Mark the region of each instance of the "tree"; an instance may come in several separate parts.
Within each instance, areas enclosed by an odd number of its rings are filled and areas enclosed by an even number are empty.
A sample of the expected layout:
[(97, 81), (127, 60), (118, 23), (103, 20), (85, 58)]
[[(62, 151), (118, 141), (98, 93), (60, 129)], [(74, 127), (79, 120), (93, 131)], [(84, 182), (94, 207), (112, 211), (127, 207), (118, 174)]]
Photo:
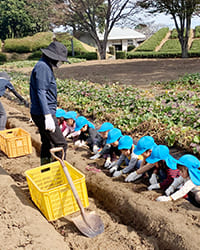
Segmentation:
[(39, 1), (37, 0), (0, 0), (0, 39), (4, 40), (7, 38), (18, 38), (23, 37), (28, 35), (32, 35), (38, 32), (45, 31), (49, 30), (50, 26), (49, 14), (52, 13), (52, 4), (55, 2), (52, 0)]
[[(135, 5), (133, 0), (79, 0), (73, 1), (75, 0), (61, 1), (57, 0), (57, 4), (59, 3), (63, 11), (64, 9), (63, 3), (65, 4), (66, 16), (66, 20), (65, 24), (71, 25), (75, 29), (77, 25), (81, 29), (89, 33), (94, 40), (97, 46), (101, 59), (106, 59), (106, 48), (108, 36), (114, 25), (120, 20), (134, 13), (135, 9)], [(98, 32), (103, 33), (104, 38), (102, 42), (99, 38)]]
[(51, 0), (44, 0), (40, 1), (36, 0), (26, 0), (26, 4), (25, 8), (31, 20), (31, 27), (30, 32), (33, 34), (40, 32), (48, 31), (53, 28), (52, 27), (51, 20), (54, 15), (54, 7), (55, 1)]
[(1, 12), (0, 19), (0, 38), (4, 40), (4, 39), (8, 38), (21, 37), (19, 36), (23, 33), (29, 32), (28, 31), (30, 24), (30, 20), (27, 13), (24, 11), (25, 3), (24, 1), (8, 0), (1, 0), (0, 3), (0, 14)]
[(163, 13), (170, 14), (172, 17), (174, 21), (176, 29), (178, 33), (178, 38), (181, 45), (182, 52), (182, 56), (183, 58), (188, 57), (188, 45), (189, 33), (191, 26), (191, 21), (192, 17), (195, 13), (199, 11), (200, 5), (200, 0), (160, 0), (156, 1), (152, 0), (139, 0), (137, 4), (141, 7), (145, 9), (150, 9), (148, 10), (152, 13)]

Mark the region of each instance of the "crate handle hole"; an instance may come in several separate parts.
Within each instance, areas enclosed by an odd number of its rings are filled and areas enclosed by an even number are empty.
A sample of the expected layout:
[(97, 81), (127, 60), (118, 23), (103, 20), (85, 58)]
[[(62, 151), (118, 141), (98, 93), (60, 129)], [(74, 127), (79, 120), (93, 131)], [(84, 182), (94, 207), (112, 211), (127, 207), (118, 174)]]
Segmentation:
[(45, 172), (50, 171), (50, 167), (44, 169), (43, 170), (42, 168), (41, 173)]

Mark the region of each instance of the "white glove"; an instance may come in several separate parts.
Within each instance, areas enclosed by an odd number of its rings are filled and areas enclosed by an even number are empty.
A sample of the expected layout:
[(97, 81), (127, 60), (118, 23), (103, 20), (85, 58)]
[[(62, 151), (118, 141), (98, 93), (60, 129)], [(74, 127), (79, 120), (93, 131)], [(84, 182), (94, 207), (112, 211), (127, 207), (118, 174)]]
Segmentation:
[(125, 182), (129, 182), (134, 181), (138, 179), (143, 175), (141, 174), (137, 174), (137, 172), (135, 171), (133, 172), (126, 177)]
[(165, 194), (168, 196), (173, 193), (174, 193), (175, 189), (174, 191), (174, 186), (170, 185), (172, 186), (170, 186), (165, 190)]
[(168, 196), (160, 196), (155, 200), (157, 201), (164, 202), (171, 201), (171, 198)]
[(153, 184), (148, 187), (148, 190), (159, 189), (160, 188), (160, 184), (158, 183), (154, 184)]
[(118, 167), (118, 165), (117, 165), (113, 166), (113, 167), (109, 169), (109, 171), (111, 174), (115, 171), (117, 171)]
[(72, 135), (70, 134), (69, 135), (68, 134), (66, 138), (68, 139), (71, 139), (72, 137)]
[(151, 185), (153, 184), (156, 184), (157, 182), (157, 176), (154, 172), (151, 176), (151, 179), (150, 177), (149, 181)]
[(48, 130), (52, 132), (55, 132), (56, 126), (55, 128), (55, 123), (53, 119), (51, 114), (47, 114), (46, 116), (45, 114), (45, 130)]
[(78, 140), (75, 142), (75, 146), (80, 147), (82, 147), (86, 145), (86, 142), (84, 141)]
[(109, 168), (109, 167), (111, 164), (111, 159), (109, 158), (107, 158), (106, 163), (105, 161), (104, 166), (105, 168)]
[(81, 140), (76, 140), (78, 141), (75, 141), (74, 145), (80, 147), (81, 143)]
[(118, 177), (122, 175), (122, 170), (118, 171), (116, 171), (113, 173), (113, 177)]
[(100, 153), (98, 153), (93, 156), (89, 158), (92, 160), (93, 160), (97, 159), (101, 157)]
[(93, 153), (97, 154), (99, 149), (100, 148), (96, 145), (94, 145), (93, 148)]
[(107, 169), (111, 169), (113, 167), (117, 165), (117, 161), (115, 161), (111, 163), (107, 168)]

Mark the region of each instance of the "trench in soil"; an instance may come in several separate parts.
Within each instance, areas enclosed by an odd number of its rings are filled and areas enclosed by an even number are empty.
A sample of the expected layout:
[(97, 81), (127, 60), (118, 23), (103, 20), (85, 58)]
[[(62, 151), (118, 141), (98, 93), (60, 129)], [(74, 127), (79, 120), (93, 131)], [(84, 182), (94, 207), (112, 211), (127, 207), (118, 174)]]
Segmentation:
[[(95, 164), (102, 169), (102, 173), (96, 174), (91, 172), (87, 172), (84, 167), (80, 166), (80, 160), (76, 161), (76, 157), (77, 152), (72, 150), (69, 146), (68, 151), (71, 151), (69, 161), (74, 167), (76, 167), (86, 175), (86, 183), (89, 197), (89, 201), (92, 206), (92, 209), (97, 209), (97, 213), (106, 214), (110, 217), (110, 221), (113, 223), (125, 225), (130, 228), (130, 231), (135, 230), (137, 235), (144, 241), (148, 242), (145, 249), (187, 249), (187, 243), (186, 243), (184, 231), (182, 233), (182, 223), (175, 229), (170, 225), (173, 225), (173, 217), (170, 221), (169, 215), (164, 213), (169, 210), (164, 210), (162, 203), (158, 208), (155, 204), (154, 198), (159, 194), (151, 193), (142, 197), (140, 193), (146, 189), (146, 183), (135, 184), (131, 183), (124, 183), (121, 177), (113, 180), (109, 175), (107, 171), (100, 167), (102, 164), (101, 160)], [(77, 233), (77, 229), (65, 218), (61, 218), (52, 222), (51, 222), (55, 228), (62, 236), (67, 238), (70, 229), (71, 230)], [(30, 198), (28, 187), (24, 175), (19, 173), (16, 173), (14, 169), (9, 169), (8, 173), (18, 184), (27, 197)], [(37, 154), (40, 147), (40, 142), (32, 138), (32, 144)], [(7, 128), (11, 128), (15, 127), (12, 121), (8, 121)], [(80, 157), (84, 158), (88, 154), (83, 151)], [(174, 149), (175, 154), (181, 153), (175, 149)], [(174, 209), (173, 204), (170, 209)]]

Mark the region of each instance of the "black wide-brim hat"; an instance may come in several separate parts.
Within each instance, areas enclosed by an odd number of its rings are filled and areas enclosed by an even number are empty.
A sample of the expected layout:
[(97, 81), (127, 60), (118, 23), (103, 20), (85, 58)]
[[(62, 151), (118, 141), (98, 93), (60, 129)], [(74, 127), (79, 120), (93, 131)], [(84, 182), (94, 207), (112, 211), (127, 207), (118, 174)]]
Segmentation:
[(67, 55), (68, 54), (67, 49), (62, 43), (55, 41), (51, 43), (47, 48), (41, 49), (42, 53), (51, 59), (58, 61), (68, 62)]

